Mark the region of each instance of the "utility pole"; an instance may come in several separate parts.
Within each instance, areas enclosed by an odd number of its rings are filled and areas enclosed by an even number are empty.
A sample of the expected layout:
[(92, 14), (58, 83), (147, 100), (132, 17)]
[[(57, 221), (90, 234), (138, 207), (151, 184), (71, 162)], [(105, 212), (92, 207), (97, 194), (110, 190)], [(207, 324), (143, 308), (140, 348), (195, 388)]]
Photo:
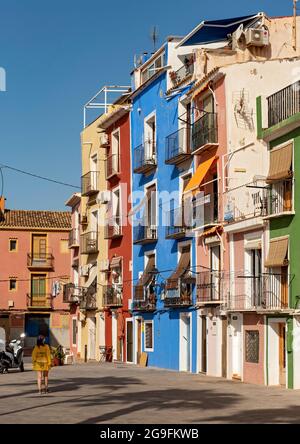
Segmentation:
[(298, 49), (297, 48), (297, 1), (299, 0), (293, 0), (293, 26), (292, 30), (293, 36), (293, 40), (292, 45), (294, 50)]

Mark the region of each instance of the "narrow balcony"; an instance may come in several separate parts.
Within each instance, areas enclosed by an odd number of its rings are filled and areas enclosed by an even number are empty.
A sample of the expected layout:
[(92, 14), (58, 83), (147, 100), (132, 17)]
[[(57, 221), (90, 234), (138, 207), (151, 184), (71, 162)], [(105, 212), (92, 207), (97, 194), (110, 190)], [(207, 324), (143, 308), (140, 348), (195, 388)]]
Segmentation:
[(69, 238), (68, 245), (70, 249), (79, 247), (80, 241), (79, 236), (79, 232), (78, 228), (73, 228), (69, 233)]
[(108, 180), (119, 174), (119, 155), (115, 154), (112, 154), (108, 156), (105, 162), (106, 162), (106, 180)]
[(190, 158), (191, 157), (190, 148), (190, 141), (191, 135), (190, 128), (182, 128), (171, 134), (166, 137), (165, 158), (165, 163), (168, 164), (177, 165)]
[(215, 226), (218, 224), (218, 204), (219, 202), (217, 193), (206, 194), (197, 196), (195, 201), (193, 203), (193, 228), (198, 229), (207, 228)]
[(90, 171), (81, 177), (81, 190), (82, 196), (90, 196), (99, 192), (98, 185), (98, 172), (96, 171)]
[(36, 294), (30, 293), (28, 294), (27, 295), (27, 308), (30, 310), (49, 310), (53, 309), (53, 298), (51, 294)]
[(287, 119), (300, 112), (300, 80), (294, 83), (271, 95), (267, 98), (268, 110), (268, 127), (272, 127)]
[(118, 238), (122, 236), (122, 228), (121, 219), (118, 215), (114, 217), (110, 218), (105, 226), (104, 238), (107, 239), (113, 239)]
[(192, 211), (185, 211), (183, 206), (172, 210), (167, 213), (167, 217), (166, 224), (167, 222), (166, 231), (166, 239), (178, 239), (186, 236), (188, 232), (192, 230)]
[(85, 292), (79, 301), (79, 306), (80, 310), (85, 311), (90, 311), (88, 310), (94, 311), (92, 310), (97, 310), (97, 306), (96, 293), (92, 293), (88, 291), (85, 291)]
[(192, 128), (192, 145), (191, 149), (193, 154), (196, 154), (206, 149), (214, 146), (218, 146), (217, 116), (217, 113), (211, 113), (207, 112), (207, 113), (193, 123)]
[(193, 305), (192, 298), (192, 287), (193, 279), (168, 279), (166, 286), (166, 295), (164, 299), (164, 305), (167, 309), (172, 307), (174, 308), (187, 307)]
[(270, 188), (265, 190), (265, 199), (267, 211), (267, 215), (266, 218), (274, 217), (282, 215), (286, 215), (293, 214), (293, 180), (285, 180), (279, 182), (273, 183)]
[(183, 66), (181, 67), (176, 71), (170, 71), (169, 75), (174, 87), (178, 86), (179, 85), (186, 79), (193, 75), (194, 71), (194, 62), (193, 57), (190, 57), (190, 58), (186, 60)]
[(148, 312), (152, 312), (156, 310), (156, 304), (157, 298), (155, 290), (153, 286), (149, 286), (135, 285), (133, 291), (134, 289), (134, 293), (132, 305), (132, 311)]
[(50, 253), (28, 253), (27, 256), (27, 264), (28, 268), (32, 270), (36, 269), (45, 270), (53, 270), (54, 268), (54, 256)]
[(156, 242), (158, 238), (157, 233), (157, 226), (146, 226), (141, 224), (133, 227), (133, 243), (142, 245), (150, 243)]
[(197, 297), (197, 303), (202, 305), (209, 305), (220, 304), (223, 298), (222, 286), (223, 282), (223, 274), (218, 271), (211, 271), (207, 271), (199, 272), (196, 279)]
[(72, 283), (70, 283), (63, 286), (63, 302), (66, 303), (72, 303), (77, 304), (81, 301), (80, 300), (84, 295), (85, 290), (84, 287), (81, 287)]
[(84, 254), (93, 254), (98, 252), (98, 233), (95, 231), (91, 231), (81, 235), (80, 238), (81, 242), (80, 243), (81, 249), (81, 253)]
[(257, 276), (239, 275), (231, 277), (224, 288), (226, 295), (226, 308), (230, 311), (274, 311), (289, 310), (289, 298), (290, 276), (286, 273), (281, 274), (271, 273), (265, 273)]
[(156, 154), (156, 146), (155, 141), (148, 141), (134, 149), (134, 173), (143, 174), (149, 173), (155, 169), (157, 165)]
[(123, 304), (123, 286), (121, 285), (109, 285), (104, 287), (103, 296), (103, 306), (106, 307), (121, 307)]

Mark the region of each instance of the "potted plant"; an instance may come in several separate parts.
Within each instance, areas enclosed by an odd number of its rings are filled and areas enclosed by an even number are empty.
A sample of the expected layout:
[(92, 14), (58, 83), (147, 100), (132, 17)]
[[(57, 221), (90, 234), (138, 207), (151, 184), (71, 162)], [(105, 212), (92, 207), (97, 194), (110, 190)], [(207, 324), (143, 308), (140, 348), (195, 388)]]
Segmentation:
[(51, 348), (52, 360), (52, 365), (55, 366), (59, 366), (64, 364), (65, 352), (64, 354), (63, 348), (60, 344), (57, 348), (53, 347)]

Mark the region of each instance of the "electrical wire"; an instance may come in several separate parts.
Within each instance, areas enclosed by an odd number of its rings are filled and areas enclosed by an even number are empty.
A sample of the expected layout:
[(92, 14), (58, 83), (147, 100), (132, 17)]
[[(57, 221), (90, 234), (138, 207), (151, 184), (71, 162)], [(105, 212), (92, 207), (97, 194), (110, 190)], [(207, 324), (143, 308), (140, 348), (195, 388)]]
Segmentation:
[(77, 189), (80, 189), (80, 187), (72, 184), (67, 183), (46, 177), (26, 171), (4, 164), (0, 163), (0, 168), (2, 176), (2, 183), (3, 181), (3, 177), (2, 168), (10, 169), (10, 170), (36, 178), (54, 183), (65, 186)]
[(0, 166), (0, 170), (1, 184), (1, 189), (0, 196), (1, 198), (4, 194), (4, 178), (2, 169)]

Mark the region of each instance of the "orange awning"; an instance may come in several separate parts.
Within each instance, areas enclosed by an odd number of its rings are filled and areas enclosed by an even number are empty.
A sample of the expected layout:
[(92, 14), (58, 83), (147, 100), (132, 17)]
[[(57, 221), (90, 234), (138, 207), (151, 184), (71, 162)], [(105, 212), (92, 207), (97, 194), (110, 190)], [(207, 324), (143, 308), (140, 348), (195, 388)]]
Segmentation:
[(185, 188), (184, 193), (191, 191), (193, 191), (193, 192), (198, 188), (199, 188), (209, 170), (213, 163), (216, 157), (217, 156), (212, 156), (212, 157), (205, 161), (199, 165), (196, 171)]

